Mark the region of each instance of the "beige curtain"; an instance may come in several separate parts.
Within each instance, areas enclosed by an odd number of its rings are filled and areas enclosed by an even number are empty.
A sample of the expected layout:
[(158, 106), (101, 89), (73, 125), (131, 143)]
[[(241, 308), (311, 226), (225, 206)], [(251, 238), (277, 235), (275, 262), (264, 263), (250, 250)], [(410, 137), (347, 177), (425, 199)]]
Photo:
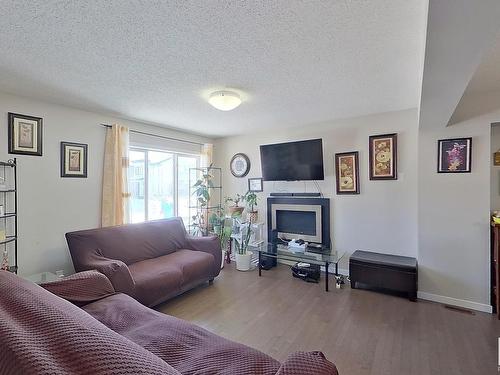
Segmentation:
[(101, 223), (102, 227), (125, 224), (129, 222), (129, 204), (130, 194), (128, 191), (128, 173), (129, 159), (128, 155), (129, 145), (129, 128), (116, 124), (107, 129), (105, 147), (102, 200), (102, 218)]
[(207, 144), (209, 143), (202, 145), (200, 164), (201, 162), (201, 167), (208, 167), (212, 164), (213, 148), (213, 144)]

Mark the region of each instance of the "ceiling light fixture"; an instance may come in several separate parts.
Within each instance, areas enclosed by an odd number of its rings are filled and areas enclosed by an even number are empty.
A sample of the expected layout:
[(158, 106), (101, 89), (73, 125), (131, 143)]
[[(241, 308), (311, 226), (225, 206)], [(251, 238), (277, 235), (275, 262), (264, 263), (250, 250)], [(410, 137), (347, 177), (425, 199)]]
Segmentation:
[(219, 110), (224, 111), (229, 111), (234, 109), (240, 105), (242, 101), (238, 93), (230, 91), (216, 91), (211, 94), (208, 101), (214, 107)]

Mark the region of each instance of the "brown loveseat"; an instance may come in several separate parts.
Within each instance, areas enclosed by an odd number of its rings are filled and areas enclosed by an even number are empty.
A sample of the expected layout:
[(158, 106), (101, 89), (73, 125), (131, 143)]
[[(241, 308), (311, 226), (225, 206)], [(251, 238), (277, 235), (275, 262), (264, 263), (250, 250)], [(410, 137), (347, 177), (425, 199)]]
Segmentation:
[(110, 282), (103, 274), (93, 271), (78, 273), (41, 287), (6, 271), (0, 271), (0, 374), (46, 375), (50, 374), (115, 375), (155, 375), (208, 374), (235, 375), (337, 375), (336, 367), (319, 352), (295, 352), (282, 364), (271, 357), (250, 347), (227, 340), (190, 323), (155, 311), (142, 305), (127, 295), (115, 292)]
[(116, 291), (128, 294), (147, 306), (155, 306), (200, 284), (214, 279), (220, 273), (221, 255), (220, 242), (216, 236), (202, 237), (192, 237), (187, 234), (181, 218), (173, 218), (143, 223), (101, 228), (67, 233), (66, 237), (74, 266), (76, 272), (95, 269), (107, 276)]

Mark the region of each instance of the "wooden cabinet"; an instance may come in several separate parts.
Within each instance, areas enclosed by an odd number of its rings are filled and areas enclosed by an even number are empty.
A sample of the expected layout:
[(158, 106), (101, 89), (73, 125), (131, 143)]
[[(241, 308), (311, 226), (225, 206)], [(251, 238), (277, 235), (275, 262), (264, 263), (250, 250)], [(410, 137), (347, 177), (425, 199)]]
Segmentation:
[(498, 263), (499, 259), (500, 249), (500, 224), (491, 223), (491, 253), (490, 257), (491, 261), (491, 269), (490, 273), (491, 277), (491, 304), (493, 308), (493, 312), (497, 315), (498, 319), (500, 319), (500, 295), (499, 291), (500, 275), (500, 268)]

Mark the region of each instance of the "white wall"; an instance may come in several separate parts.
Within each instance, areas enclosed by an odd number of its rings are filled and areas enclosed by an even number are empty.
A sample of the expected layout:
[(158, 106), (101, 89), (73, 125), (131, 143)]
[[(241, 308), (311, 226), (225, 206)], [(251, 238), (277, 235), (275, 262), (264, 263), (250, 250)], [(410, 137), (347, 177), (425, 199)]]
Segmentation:
[[(53, 271), (62, 269), (67, 273), (74, 272), (64, 237), (64, 233), (75, 230), (98, 227), (100, 223), (101, 189), (105, 130), (99, 123), (111, 124), (117, 122), (134, 129), (191, 140), (206, 142), (210, 140), (170, 130), (70, 108), (0, 93), (0, 114), (3, 124), (0, 128), (0, 160), (18, 157), (19, 209), (19, 258), (20, 274), (27, 275), (44, 271)], [(12, 112), (43, 117), (43, 157), (16, 155), (7, 154), (7, 112)], [(69, 141), (88, 144), (88, 179), (60, 178), (60, 141)]]
[[(483, 310), (489, 312), (489, 252), (490, 168), (491, 159), (490, 142), (491, 123), (498, 122), (500, 112), (492, 113), (474, 118), (444, 128), (432, 130), (421, 130), (419, 134), (419, 243), (419, 294), (423, 297)], [(436, 174), (437, 146), (437, 139), (472, 136), (472, 172), (464, 174)]]
[(500, 124), (494, 124), (491, 128), (491, 145), (490, 154), (491, 160), (490, 183), (490, 208), (492, 212), (494, 210), (499, 211), (500, 209), (500, 166), (494, 166), (493, 161), (493, 153), (500, 151)]
[[(317, 138), (323, 138), (325, 169), (325, 180), (319, 183), (323, 194), (331, 200), (331, 230), (334, 247), (349, 254), (358, 249), (370, 250), (416, 257), (417, 251), (417, 109), (380, 114), (293, 129), (287, 131), (271, 132), (217, 139), (214, 146), (215, 164), (223, 168), (223, 179), (224, 195), (230, 195), (247, 191), (247, 177), (261, 177), (259, 145), (263, 144)], [(398, 163), (399, 179), (395, 181), (368, 181), (368, 136), (387, 133), (398, 132), (398, 146), (399, 154)], [(346, 196), (335, 195), (334, 154), (338, 152), (356, 151), (360, 151), (360, 195)], [(285, 190), (292, 191), (318, 191), (312, 182), (264, 182), (265, 191), (260, 194), (260, 212), (261, 220), (265, 218), (266, 197), (272, 192)], [(246, 153), (251, 161), (251, 170), (246, 178), (234, 178), (229, 171), (229, 163), (232, 156), (238, 152)], [(347, 256), (340, 266), (347, 269)]]

